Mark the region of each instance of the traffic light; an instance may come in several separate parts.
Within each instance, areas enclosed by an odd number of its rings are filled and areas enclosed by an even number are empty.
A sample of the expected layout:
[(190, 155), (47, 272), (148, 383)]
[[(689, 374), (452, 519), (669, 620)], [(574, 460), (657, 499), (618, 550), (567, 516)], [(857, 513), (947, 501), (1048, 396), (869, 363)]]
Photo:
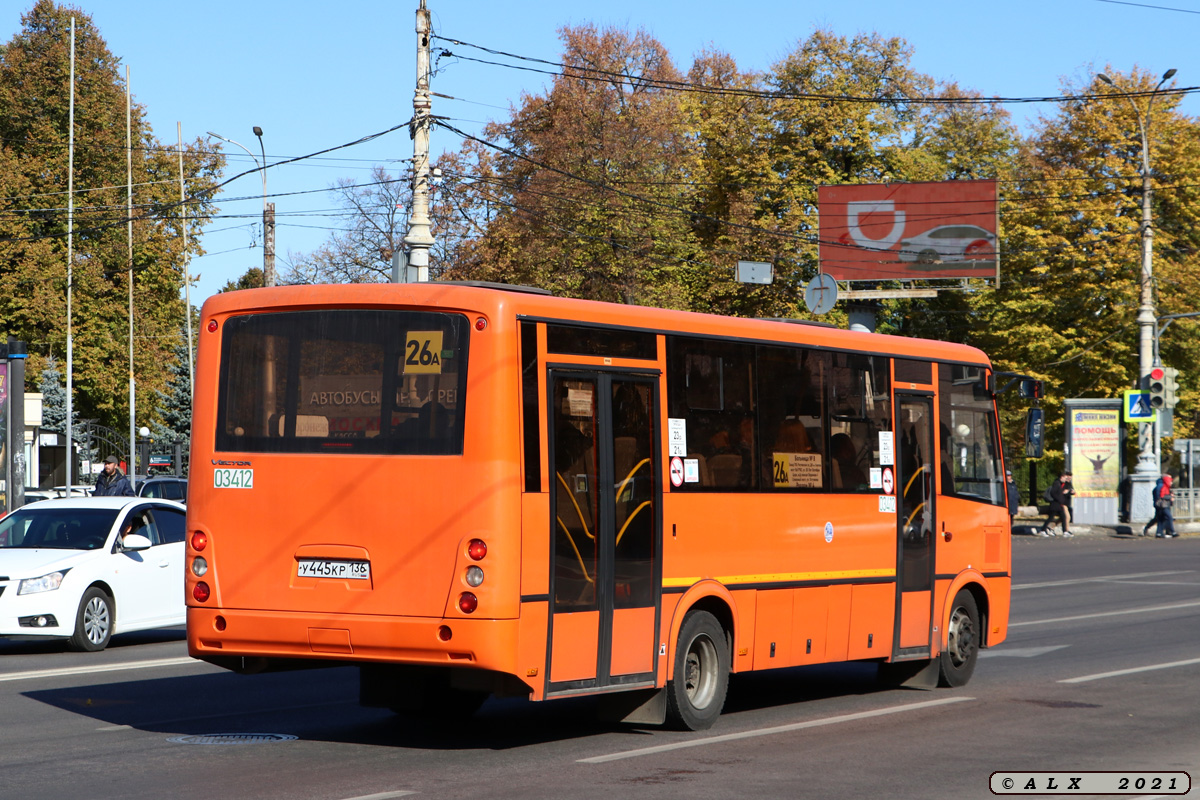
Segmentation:
[(1178, 372), (1177, 368), (1163, 367), (1164, 375), (1164, 408), (1170, 409), (1176, 407), (1177, 378)]
[(1166, 377), (1165, 368), (1155, 365), (1145, 379), (1145, 389), (1149, 395), (1149, 404), (1155, 410), (1163, 408), (1165, 403)]

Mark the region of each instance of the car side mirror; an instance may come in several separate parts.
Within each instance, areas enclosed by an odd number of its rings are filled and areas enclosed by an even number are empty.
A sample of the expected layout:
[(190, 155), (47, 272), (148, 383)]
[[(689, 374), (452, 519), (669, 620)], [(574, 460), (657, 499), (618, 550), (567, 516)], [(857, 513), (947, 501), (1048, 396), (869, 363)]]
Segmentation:
[(151, 540), (145, 536), (140, 534), (128, 534), (123, 537), (122, 544), (122, 548), (127, 551), (139, 551), (149, 549), (152, 545)]

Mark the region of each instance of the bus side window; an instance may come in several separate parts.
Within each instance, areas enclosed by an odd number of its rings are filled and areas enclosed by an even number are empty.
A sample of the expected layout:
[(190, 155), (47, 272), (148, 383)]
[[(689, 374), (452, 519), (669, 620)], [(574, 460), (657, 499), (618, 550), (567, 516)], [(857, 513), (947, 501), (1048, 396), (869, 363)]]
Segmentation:
[(851, 492), (879, 492), (881, 484), (870, 486), (871, 470), (881, 468), (878, 438), (879, 432), (891, 430), (889, 363), (887, 358), (844, 353), (833, 353), (830, 380), (830, 452), (831, 486), (834, 491)]
[(760, 346), (758, 350), (759, 380), (758, 424), (765, 447), (760, 460), (766, 475), (762, 485), (763, 490), (823, 489), (830, 484), (825, 467), (826, 389), (829, 366), (828, 354), (812, 348), (773, 346)]

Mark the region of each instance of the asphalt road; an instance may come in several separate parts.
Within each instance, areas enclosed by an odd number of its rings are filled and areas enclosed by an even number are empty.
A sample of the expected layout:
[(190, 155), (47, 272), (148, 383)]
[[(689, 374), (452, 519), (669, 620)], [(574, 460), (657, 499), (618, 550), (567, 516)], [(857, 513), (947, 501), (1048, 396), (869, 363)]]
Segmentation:
[[(344, 668), (240, 677), (187, 659), (181, 630), (122, 636), (103, 654), (69, 654), (59, 645), (0, 640), (0, 798), (204, 798), (312, 798), (316, 800), (377, 800), (407, 796), (435, 798), (848, 798), (990, 798), (989, 777), (996, 771), (1200, 772), (1200, 537), (1161, 541), (1099, 535), (1068, 540), (1014, 536), (1015, 584), (1011, 636), (982, 659), (968, 687), (928, 692), (882, 688), (869, 665), (822, 666), (734, 677), (725, 715), (711, 731), (695, 734), (596, 723), (589, 699), (541, 703), (491, 701), (470, 721), (431, 729), (358, 704), (356, 673)], [(1166, 796), (1150, 791), (1129, 796)]]

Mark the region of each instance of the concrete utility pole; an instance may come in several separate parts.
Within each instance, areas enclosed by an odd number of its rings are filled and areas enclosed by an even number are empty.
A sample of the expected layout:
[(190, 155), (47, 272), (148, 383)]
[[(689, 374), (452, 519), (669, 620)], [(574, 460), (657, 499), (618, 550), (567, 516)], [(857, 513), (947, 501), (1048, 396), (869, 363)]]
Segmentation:
[[(1153, 266), (1152, 187), (1148, 130), (1154, 101), (1161, 86), (1176, 74), (1173, 68), (1166, 71), (1149, 97), (1145, 114), (1128, 93), (1122, 93), (1133, 109), (1139, 127), (1141, 150), (1142, 196), (1140, 298), (1137, 320), (1139, 328), (1139, 379), (1144, 384), (1155, 364), (1154, 344), (1157, 320), (1153, 289)], [(1155, 513), (1151, 493), (1155, 482), (1160, 473), (1159, 439), (1156, 421), (1139, 425), (1139, 457), (1132, 479), (1131, 518), (1135, 521), (1149, 520)], [(1096, 77), (1105, 84), (1119, 89), (1108, 75), (1101, 73)]]
[(262, 158), (264, 244), (264, 285), (268, 287), (276, 286), (275, 261), (275, 204), (266, 200), (267, 195), (266, 186), (266, 167), (265, 146), (262, 139), (263, 132), (260, 126), (253, 126), (253, 131), (259, 141)]
[[(407, 265), (416, 271), (415, 279), (419, 282), (428, 281), (429, 250), (433, 244), (429, 214), (429, 141), (432, 118), (429, 83), (430, 71), (430, 42), (431, 32), (430, 15), (424, 0), (420, 0), (416, 16), (417, 50), (417, 83), (413, 103), (413, 117), (410, 126), (410, 134), (414, 142), (413, 173), (413, 197), (408, 229), (403, 241), (408, 249)], [(393, 280), (397, 279), (400, 270), (393, 270)]]

